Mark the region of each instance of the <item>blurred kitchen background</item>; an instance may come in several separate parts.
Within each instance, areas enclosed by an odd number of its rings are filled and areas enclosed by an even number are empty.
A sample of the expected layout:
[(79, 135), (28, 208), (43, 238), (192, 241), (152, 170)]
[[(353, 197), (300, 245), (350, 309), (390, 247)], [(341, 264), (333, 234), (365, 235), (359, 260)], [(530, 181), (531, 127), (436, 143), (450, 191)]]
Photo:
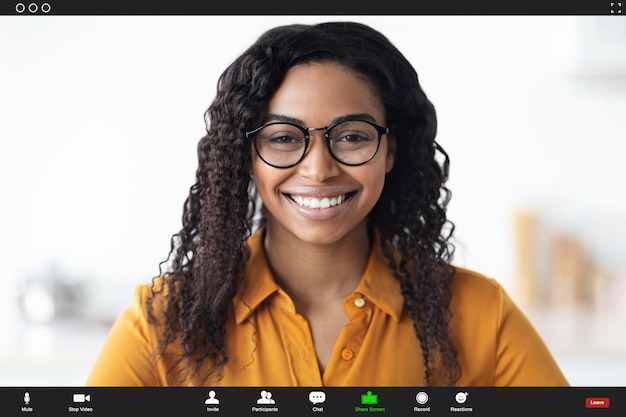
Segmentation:
[(170, 236), (179, 230), (183, 202), (194, 180), (197, 141), (204, 133), (203, 113), (213, 99), (218, 75), (265, 30), (279, 24), (333, 20), (357, 20), (371, 25), (387, 35), (416, 67), (423, 87), (439, 113), (439, 141), (450, 155), (452, 200), (448, 214), (456, 226), (456, 264), (497, 279), (529, 316), (573, 385), (626, 386), (626, 168), (626, 20), (621, 17), (481, 16), (358, 16), (116, 17), (0, 16), (0, 283), (0, 386), (82, 385), (112, 322), (130, 300), (133, 288), (158, 274), (158, 264), (168, 255)]

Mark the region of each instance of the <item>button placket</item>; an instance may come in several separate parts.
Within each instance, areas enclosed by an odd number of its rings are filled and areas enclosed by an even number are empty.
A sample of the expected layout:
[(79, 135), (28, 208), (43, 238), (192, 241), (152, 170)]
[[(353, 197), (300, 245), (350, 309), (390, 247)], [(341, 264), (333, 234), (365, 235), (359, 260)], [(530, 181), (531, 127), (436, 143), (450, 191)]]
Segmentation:
[[(361, 332), (365, 331), (367, 326), (365, 322), (369, 321), (368, 317), (370, 312), (371, 304), (368, 303), (363, 295), (356, 293), (351, 300), (347, 300), (345, 305), (347, 315), (351, 321), (345, 327), (340, 341), (344, 343), (340, 354), (342, 362), (346, 363), (354, 360), (359, 349), (359, 342), (362, 338)], [(356, 329), (357, 333), (354, 333)]]

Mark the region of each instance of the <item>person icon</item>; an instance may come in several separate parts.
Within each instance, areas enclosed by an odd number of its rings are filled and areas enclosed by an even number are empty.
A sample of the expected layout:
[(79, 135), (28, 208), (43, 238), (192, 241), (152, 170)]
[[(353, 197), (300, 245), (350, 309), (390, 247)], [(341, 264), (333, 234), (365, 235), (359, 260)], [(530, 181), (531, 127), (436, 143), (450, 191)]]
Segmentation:
[(268, 404), (275, 404), (275, 400), (271, 398), (272, 396), (271, 392), (268, 391), (267, 394), (267, 398)]
[(275, 404), (275, 400), (271, 398), (272, 396), (271, 392), (263, 390), (262, 390), (260, 394), (261, 398), (257, 399), (257, 404)]
[(205, 404), (220, 404), (219, 399), (215, 398), (216, 396), (216, 394), (214, 390), (212, 390), (208, 392), (209, 398), (208, 397), (205, 401)]

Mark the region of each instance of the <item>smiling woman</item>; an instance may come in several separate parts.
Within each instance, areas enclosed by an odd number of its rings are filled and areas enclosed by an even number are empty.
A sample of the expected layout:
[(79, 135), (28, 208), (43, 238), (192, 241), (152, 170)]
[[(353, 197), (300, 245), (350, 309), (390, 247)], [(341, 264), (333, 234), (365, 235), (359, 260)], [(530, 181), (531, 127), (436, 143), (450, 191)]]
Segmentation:
[(198, 146), (199, 168), (185, 205), (182, 230), (173, 237), (171, 253), (159, 277), (137, 289), (132, 305), (122, 313), (113, 327), (88, 380), (89, 385), (137, 385), (328, 386), (491, 385), (563, 385), (568, 384), (539, 336), (498, 283), (481, 275), (452, 266), (451, 224), (445, 214), (450, 195), (446, 185), (449, 157), (435, 141), (436, 123), (434, 108), (421, 89), (414, 68), (383, 35), (363, 24), (341, 22), (277, 27), (265, 33), (222, 73), (214, 102), (207, 111), (208, 130)]

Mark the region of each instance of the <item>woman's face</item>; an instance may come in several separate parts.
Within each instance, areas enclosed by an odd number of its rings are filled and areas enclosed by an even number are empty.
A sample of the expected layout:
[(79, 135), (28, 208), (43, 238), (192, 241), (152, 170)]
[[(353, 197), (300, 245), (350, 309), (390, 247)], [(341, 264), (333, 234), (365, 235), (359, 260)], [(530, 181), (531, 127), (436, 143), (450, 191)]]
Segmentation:
[[(288, 233), (303, 241), (313, 244), (331, 244), (341, 240), (357, 227), (365, 227), (367, 216), (381, 195), (386, 174), (393, 167), (394, 155), (388, 134), (383, 135), (380, 147), (373, 159), (361, 166), (347, 166), (340, 163), (331, 156), (324, 141), (323, 131), (311, 131), (309, 147), (306, 154), (299, 164), (287, 169), (279, 169), (268, 165), (259, 158), (256, 152), (252, 150), (252, 169), (258, 191), (268, 212), (268, 228), (273, 233)], [(287, 73), (281, 85), (269, 101), (262, 119), (269, 121), (287, 118), (306, 128), (316, 128), (330, 126), (339, 118), (354, 115), (362, 115), (378, 125), (387, 126), (384, 110), (369, 84), (346, 67), (333, 63), (314, 63), (293, 67)]]

